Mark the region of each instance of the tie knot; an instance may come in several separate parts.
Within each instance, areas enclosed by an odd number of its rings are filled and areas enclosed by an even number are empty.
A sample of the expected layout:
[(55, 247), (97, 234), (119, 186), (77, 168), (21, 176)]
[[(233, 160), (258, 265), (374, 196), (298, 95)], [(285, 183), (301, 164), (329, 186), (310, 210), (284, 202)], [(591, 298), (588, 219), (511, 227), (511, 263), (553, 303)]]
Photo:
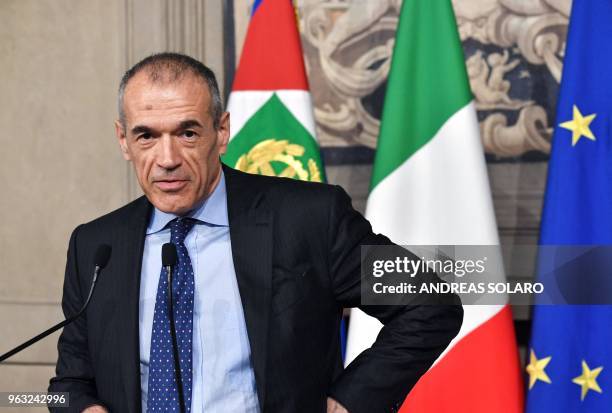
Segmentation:
[(171, 234), (171, 241), (176, 244), (183, 243), (187, 235), (192, 228), (195, 224), (196, 220), (191, 218), (187, 218), (179, 217), (170, 222)]

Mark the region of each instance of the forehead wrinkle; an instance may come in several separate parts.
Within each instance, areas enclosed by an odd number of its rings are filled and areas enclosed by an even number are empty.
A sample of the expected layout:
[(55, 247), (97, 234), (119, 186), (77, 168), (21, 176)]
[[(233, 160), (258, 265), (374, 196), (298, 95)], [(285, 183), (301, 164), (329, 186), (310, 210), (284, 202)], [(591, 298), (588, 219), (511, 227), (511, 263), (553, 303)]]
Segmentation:
[[(156, 114), (154, 110), (145, 112), (144, 116), (137, 116), (134, 120), (135, 126), (131, 128), (131, 132), (135, 130), (139, 131), (147, 129), (149, 131), (158, 133), (165, 131), (173, 132), (190, 128), (204, 128), (209, 119), (204, 118), (195, 110), (191, 110), (187, 112), (182, 110), (174, 113), (169, 113), (166, 111), (161, 115)], [(128, 118), (130, 124), (132, 119)]]
[(170, 100), (156, 104), (149, 102), (143, 102), (135, 103), (130, 109), (126, 111), (126, 117), (131, 124), (133, 121), (140, 124), (152, 122), (156, 123), (160, 121), (169, 120), (173, 121), (177, 123), (188, 120), (196, 120), (201, 124), (208, 122), (207, 116), (211, 116), (206, 108), (202, 109), (199, 103), (195, 102), (182, 102)]

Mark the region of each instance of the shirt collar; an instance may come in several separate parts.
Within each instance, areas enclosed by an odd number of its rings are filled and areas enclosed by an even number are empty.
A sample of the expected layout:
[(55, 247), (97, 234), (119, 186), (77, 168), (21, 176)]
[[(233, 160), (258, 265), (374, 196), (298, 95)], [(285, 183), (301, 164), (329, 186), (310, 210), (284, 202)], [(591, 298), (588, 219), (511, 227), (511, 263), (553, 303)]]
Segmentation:
[[(220, 179), (210, 196), (203, 201), (200, 205), (185, 215), (187, 216), (196, 219), (198, 223), (202, 223), (214, 226), (228, 226), (229, 224), (227, 209), (227, 201), (225, 180), (223, 171), (221, 170)], [(148, 235), (161, 231), (167, 226), (169, 222), (179, 216), (175, 214), (163, 212), (154, 207), (150, 218), (146, 233)]]

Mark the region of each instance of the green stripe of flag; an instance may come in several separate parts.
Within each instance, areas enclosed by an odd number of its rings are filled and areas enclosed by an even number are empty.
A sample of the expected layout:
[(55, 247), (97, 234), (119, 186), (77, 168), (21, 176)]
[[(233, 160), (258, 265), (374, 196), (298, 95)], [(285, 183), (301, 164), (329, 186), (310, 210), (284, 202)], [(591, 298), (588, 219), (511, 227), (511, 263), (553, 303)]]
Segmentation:
[(472, 98), (466, 73), (463, 52), (456, 27), (455, 18), (450, 0), (404, 0), (401, 11), (387, 87), (381, 127), (371, 184), (372, 189), (431, 139), (448, 118), (469, 102)]

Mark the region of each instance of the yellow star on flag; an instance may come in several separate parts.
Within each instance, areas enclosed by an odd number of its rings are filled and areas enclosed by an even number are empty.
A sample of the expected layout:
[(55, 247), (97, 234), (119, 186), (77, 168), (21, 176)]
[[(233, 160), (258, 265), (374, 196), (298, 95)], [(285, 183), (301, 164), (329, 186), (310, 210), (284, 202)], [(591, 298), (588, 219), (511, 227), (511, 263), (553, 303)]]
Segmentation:
[(551, 380), (545, 371), (546, 366), (548, 365), (552, 357), (551, 356), (538, 360), (532, 348), (530, 355), (530, 363), (527, 365), (526, 370), (529, 375), (529, 389), (532, 389), (538, 379), (542, 381), (550, 384)]
[(583, 401), (589, 390), (593, 390), (602, 394), (602, 390), (597, 383), (596, 379), (601, 372), (603, 368), (602, 366), (591, 370), (585, 361), (583, 359), (582, 364), (582, 375), (578, 376), (571, 381), (576, 384), (581, 386), (581, 399)]
[(591, 114), (587, 116), (583, 116), (576, 105), (573, 105), (573, 119), (569, 121), (564, 122), (558, 125), (561, 127), (572, 131), (572, 146), (575, 146), (576, 144), (582, 136), (594, 141), (596, 139), (589, 127), (590, 123), (593, 121), (597, 114)]

